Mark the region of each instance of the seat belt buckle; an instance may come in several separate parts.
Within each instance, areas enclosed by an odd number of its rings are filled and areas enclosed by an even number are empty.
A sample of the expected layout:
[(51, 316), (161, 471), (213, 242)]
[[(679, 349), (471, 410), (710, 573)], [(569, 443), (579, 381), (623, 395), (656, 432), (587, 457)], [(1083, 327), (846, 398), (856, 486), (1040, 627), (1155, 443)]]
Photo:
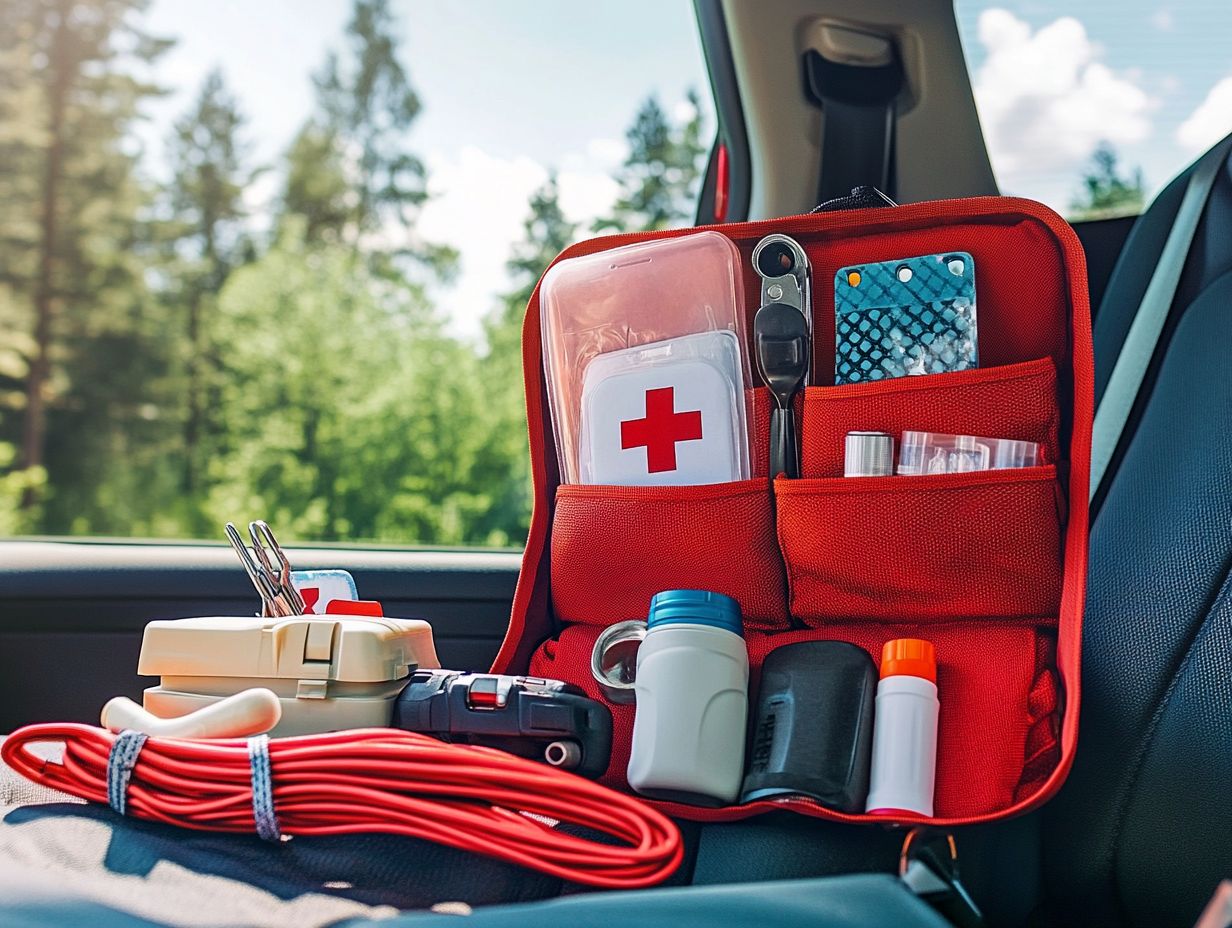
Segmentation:
[(926, 826), (918, 826), (910, 830), (904, 840), (899, 860), (899, 877), (913, 893), (926, 902), (957, 928), (984, 928), (985, 921), (980, 910), (959, 879), (958, 857), (955, 839), (951, 833)]

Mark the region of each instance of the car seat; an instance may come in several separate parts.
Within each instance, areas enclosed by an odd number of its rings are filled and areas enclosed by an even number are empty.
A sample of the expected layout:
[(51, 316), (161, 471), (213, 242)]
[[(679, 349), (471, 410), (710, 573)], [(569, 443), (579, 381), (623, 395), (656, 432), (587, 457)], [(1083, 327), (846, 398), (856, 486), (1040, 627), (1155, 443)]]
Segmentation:
[[(1082, 730), (1074, 769), (1061, 794), (1043, 810), (1043, 874), (1053, 923), (1191, 925), (1220, 879), (1232, 876), (1232, 603), (1228, 581), (1232, 555), (1232, 364), (1232, 161), (1224, 157), (1190, 249), (1171, 310), (1111, 467), (1092, 529), (1084, 638)], [(1190, 172), (1186, 171), (1166, 188), (1136, 224), (1117, 266), (1095, 321), (1096, 390), (1101, 395), (1179, 207)]]

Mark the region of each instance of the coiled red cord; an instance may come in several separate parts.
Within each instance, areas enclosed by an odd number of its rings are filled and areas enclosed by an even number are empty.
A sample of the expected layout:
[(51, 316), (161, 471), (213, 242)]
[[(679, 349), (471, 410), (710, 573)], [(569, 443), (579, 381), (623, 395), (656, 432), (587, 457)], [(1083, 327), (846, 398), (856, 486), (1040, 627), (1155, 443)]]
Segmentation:
[[(566, 772), (492, 749), (447, 744), (424, 735), (392, 729), (365, 729), (269, 740), (275, 809), (282, 834), (303, 836), (371, 832), (407, 835), (512, 862), (572, 881), (605, 888), (641, 888), (659, 883), (677, 869), (683, 853), (679, 830), (671, 820), (635, 798)], [(255, 829), (248, 749), (246, 740), (187, 740), (150, 737), (140, 753), (127, 791), (127, 814), (196, 830), (253, 833)], [(30, 780), (93, 802), (107, 803), (107, 769), (114, 733), (79, 723), (50, 723), (25, 726), (5, 739), (0, 755), (5, 763)], [(621, 845), (606, 844), (563, 833), (530, 815), (582, 826), (618, 839)], [(61, 742), (66, 746), (60, 763), (45, 760), (28, 749), (33, 743)]]

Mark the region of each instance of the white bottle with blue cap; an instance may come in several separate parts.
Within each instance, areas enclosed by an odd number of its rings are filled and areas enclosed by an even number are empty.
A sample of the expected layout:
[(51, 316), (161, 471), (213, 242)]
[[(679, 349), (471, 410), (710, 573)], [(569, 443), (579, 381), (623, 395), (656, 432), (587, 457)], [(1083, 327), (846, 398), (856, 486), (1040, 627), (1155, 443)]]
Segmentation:
[(742, 784), (748, 703), (748, 658), (739, 606), (731, 597), (713, 592), (694, 590), (671, 590), (656, 594), (651, 601), (645, 637), (638, 651), (635, 689), (636, 709), (631, 752), (627, 774), (631, 788), (649, 797), (714, 806), (736, 802)]

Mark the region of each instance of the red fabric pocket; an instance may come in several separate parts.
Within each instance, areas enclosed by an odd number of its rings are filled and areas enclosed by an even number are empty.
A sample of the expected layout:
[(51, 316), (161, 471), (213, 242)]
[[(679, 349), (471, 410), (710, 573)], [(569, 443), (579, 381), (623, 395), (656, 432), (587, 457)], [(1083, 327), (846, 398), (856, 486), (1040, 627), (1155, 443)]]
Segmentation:
[(738, 600), (747, 628), (788, 628), (784, 569), (776, 541), (770, 488), (766, 478), (732, 483), (696, 486), (636, 487), (565, 485), (558, 487), (551, 539), (551, 587), (556, 616), (563, 622), (601, 625), (646, 616), (652, 595), (663, 590), (679, 588), (705, 589), (726, 594)]
[(631, 704), (615, 704), (608, 701), (591, 674), (591, 654), (595, 643), (602, 631), (601, 627), (579, 625), (565, 628), (558, 639), (548, 639), (534, 652), (529, 663), (528, 674), (536, 677), (561, 680), (581, 687), (589, 697), (606, 705), (612, 713), (613, 721), (612, 749), (608, 768), (599, 779), (601, 783), (628, 792), (626, 772), (631, 749), (635, 707)]
[(892, 434), (897, 444), (904, 429), (1040, 442), (1044, 446), (1047, 463), (1057, 463), (1059, 414), (1056, 393), (1056, 369), (1051, 357), (1005, 366), (828, 387), (808, 387), (805, 392), (800, 441), (802, 478), (843, 476), (844, 442), (848, 431), (879, 431)]
[(1059, 493), (1054, 466), (927, 476), (776, 480), (779, 539), (787, 567), (792, 615), (811, 625), (854, 619), (889, 621), (951, 621), (960, 618), (1057, 618), (1063, 565)]
[[(750, 663), (750, 706), (755, 706), (761, 664), (772, 649), (798, 641), (832, 639), (848, 641), (867, 650), (878, 661), (883, 643), (895, 637), (924, 635), (935, 644), (938, 658), (939, 725), (935, 816), (941, 820), (994, 814), (1035, 788), (1059, 761), (1055, 739), (1045, 751), (1042, 732), (1056, 729), (1058, 700), (1052, 670), (1038, 666), (1039, 639), (1049, 637), (1030, 623), (974, 622), (936, 625), (925, 632), (911, 626), (872, 624), (833, 626), (824, 630), (797, 630), (776, 634), (746, 633)], [(559, 638), (544, 642), (530, 660), (529, 671), (534, 676), (564, 680), (581, 687), (592, 698), (607, 704), (613, 715), (612, 759), (600, 781), (617, 789), (628, 790), (625, 774), (631, 749), (635, 706), (607, 703), (590, 674), (590, 654), (601, 628), (575, 626), (564, 629)], [(689, 819), (722, 820), (743, 817), (757, 810), (794, 808), (816, 814), (821, 807), (809, 800), (779, 800), (715, 809), (672, 804), (670, 813)], [(863, 820), (885, 822), (885, 818), (859, 816)], [(822, 817), (842, 817), (825, 809)]]

